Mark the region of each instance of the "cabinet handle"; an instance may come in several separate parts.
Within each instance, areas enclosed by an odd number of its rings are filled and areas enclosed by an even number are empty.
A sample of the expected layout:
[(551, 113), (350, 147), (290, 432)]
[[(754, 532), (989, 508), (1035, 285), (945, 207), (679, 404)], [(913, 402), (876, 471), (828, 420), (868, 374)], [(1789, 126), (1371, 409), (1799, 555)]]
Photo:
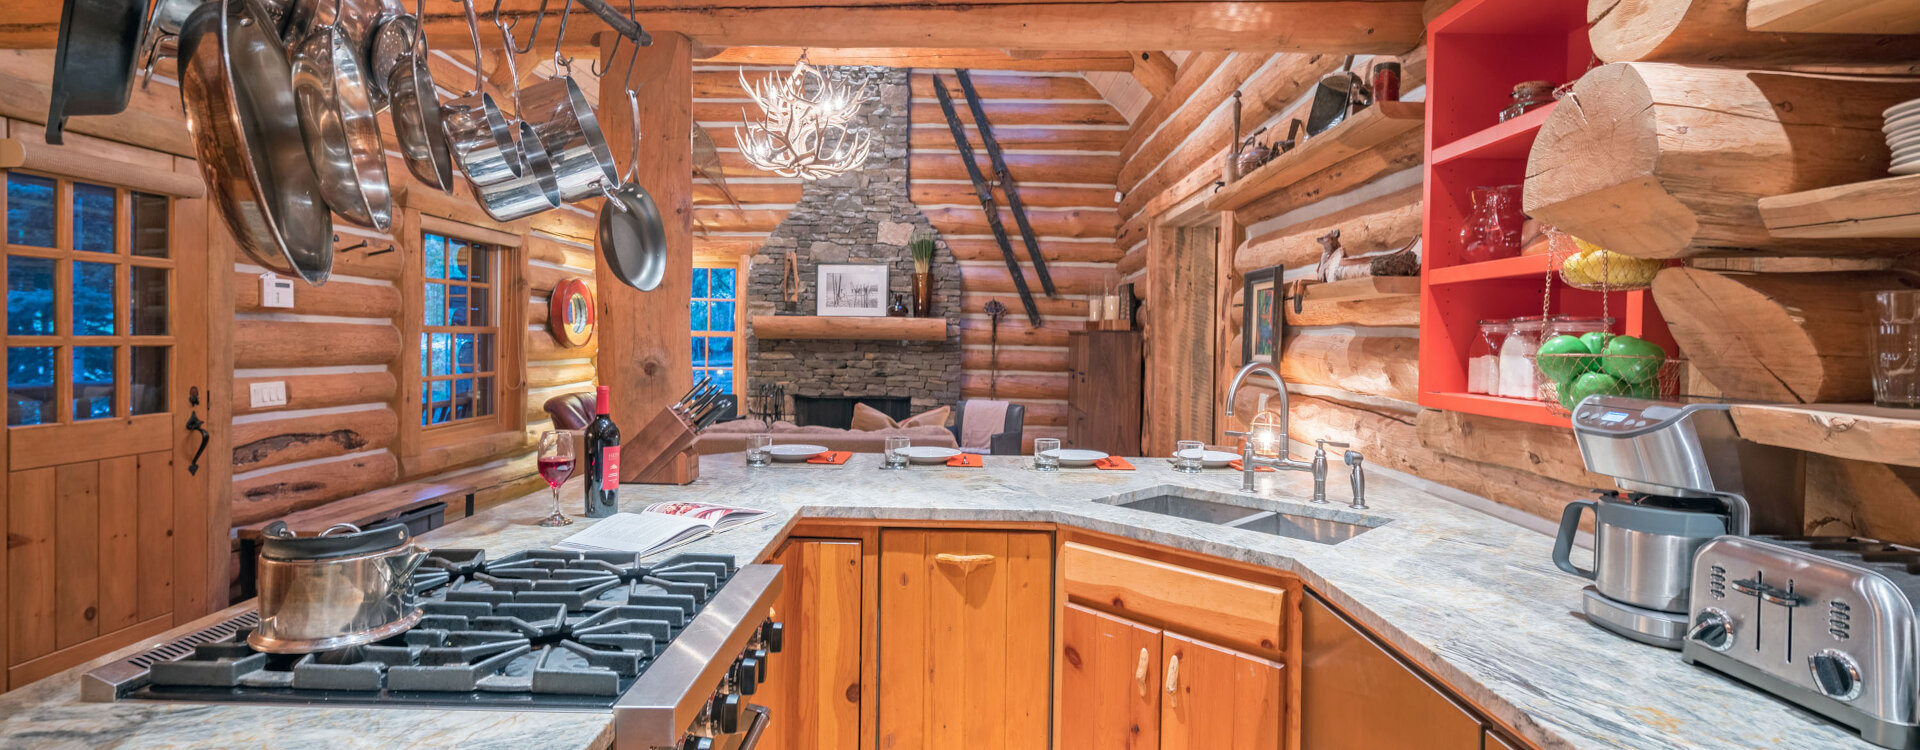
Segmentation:
[(1166, 673), (1165, 686), (1168, 701), (1170, 705), (1177, 704), (1178, 684), (1179, 656), (1175, 654), (1170, 657)]
[(1135, 677), (1140, 695), (1145, 698), (1149, 690), (1147, 682), (1149, 676), (1150, 658), (1148, 649), (1143, 647), (1140, 651), (1136, 669)]
[(965, 555), (949, 553), (937, 553), (935, 557), (936, 562), (945, 565), (951, 565), (960, 567), (963, 574), (969, 574), (978, 567), (994, 562), (995, 558), (992, 554), (979, 554)]

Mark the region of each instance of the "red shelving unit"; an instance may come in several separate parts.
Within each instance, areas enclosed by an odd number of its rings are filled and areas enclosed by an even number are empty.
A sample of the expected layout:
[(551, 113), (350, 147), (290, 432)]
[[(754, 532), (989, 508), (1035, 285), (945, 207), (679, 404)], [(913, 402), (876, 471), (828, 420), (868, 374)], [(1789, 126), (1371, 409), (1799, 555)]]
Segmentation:
[[(1554, 106), (1543, 107), (1502, 123), (1497, 114), (1508, 105), (1513, 84), (1546, 79), (1557, 85), (1578, 78), (1592, 61), (1583, 3), (1530, 0), (1463, 0), (1429, 25), (1427, 103), (1419, 371), (1422, 406), (1565, 427), (1567, 420), (1550, 413), (1544, 403), (1466, 393), (1466, 361), (1478, 338), (1478, 320), (1540, 315), (1550, 260), (1545, 254), (1475, 263), (1462, 262), (1459, 232), (1471, 210), (1469, 191), (1478, 186), (1522, 184), (1533, 139)], [(1672, 339), (1647, 292), (1615, 292), (1608, 295), (1572, 289), (1556, 280), (1552, 287), (1552, 313), (1599, 316), (1604, 308), (1615, 320), (1614, 331), (1648, 339), (1674, 351)]]

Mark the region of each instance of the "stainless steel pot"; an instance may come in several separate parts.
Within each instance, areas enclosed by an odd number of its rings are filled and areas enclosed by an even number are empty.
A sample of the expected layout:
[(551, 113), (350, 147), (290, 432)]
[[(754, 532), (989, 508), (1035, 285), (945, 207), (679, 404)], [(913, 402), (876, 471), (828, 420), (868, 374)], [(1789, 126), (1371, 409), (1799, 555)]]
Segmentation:
[(385, 231), (391, 227), (392, 199), (383, 140), (369, 97), (364, 68), (339, 29), (327, 26), (314, 32), (293, 51), (292, 79), (299, 120), (322, 197), (339, 216), (353, 223)]
[(572, 202), (603, 194), (604, 185), (618, 183), (620, 176), (590, 103), (570, 74), (570, 60), (561, 54), (572, 1), (568, 0), (561, 16), (555, 44), (555, 76), (525, 89), (519, 95), (519, 116), (531, 124), (551, 157), (562, 200)]
[(333, 260), (331, 212), (322, 200), (298, 121), (287, 54), (255, 0), (219, 0), (206, 3), (186, 19), (180, 39), (180, 89), (203, 178), (227, 225), (242, 250), (256, 262), (276, 272), (320, 285), (330, 276)]
[[(1686, 613), (1694, 553), (1705, 543), (1728, 532), (1728, 518), (1715, 501), (1635, 495), (1635, 503), (1608, 494), (1598, 500), (1580, 499), (1565, 506), (1552, 556), (1557, 567), (1569, 573), (1591, 579), (1599, 593), (1618, 602), (1661, 612)], [(1579, 568), (1570, 561), (1570, 554), (1582, 511), (1594, 511), (1594, 569)]]
[(282, 522), (267, 527), (256, 571), (260, 625), (248, 638), (249, 646), (266, 653), (306, 653), (344, 648), (382, 640), (411, 628), (421, 617), (410, 578), (428, 551), (410, 543), (405, 527), (396, 524), (363, 531), (344, 523), (313, 537), (295, 537)]
[(475, 189), (520, 176), (523, 164), (515, 138), (515, 128), (510, 125), (491, 95), (484, 91), (483, 54), (478, 29), (478, 23), (472, 0), (462, 0), (473, 49), (474, 87), (467, 93), (443, 107), (446, 135), (455, 161), (469, 185)]
[[(489, 184), (474, 186), (474, 193), (483, 210), (497, 221), (512, 221), (558, 207), (560, 203), (560, 193), (553, 166), (548, 153), (531, 125), (522, 119), (514, 124), (517, 137), (517, 149), (521, 162), (520, 175)], [(514, 82), (513, 93), (516, 111), (520, 109), (517, 68), (514, 64), (514, 41), (509, 29), (496, 15), (494, 20), (508, 51), (509, 76)]]

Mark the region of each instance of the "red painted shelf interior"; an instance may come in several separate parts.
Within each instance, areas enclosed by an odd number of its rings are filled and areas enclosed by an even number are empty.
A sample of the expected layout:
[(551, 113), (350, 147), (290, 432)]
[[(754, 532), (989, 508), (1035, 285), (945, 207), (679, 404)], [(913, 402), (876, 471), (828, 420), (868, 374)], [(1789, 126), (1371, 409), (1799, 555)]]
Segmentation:
[(1543, 297), (1551, 288), (1550, 313), (1614, 318), (1613, 331), (1646, 338), (1674, 351), (1672, 340), (1647, 291), (1598, 293), (1572, 289), (1556, 279), (1547, 287), (1548, 256), (1543, 254), (1469, 263), (1463, 258), (1459, 233), (1472, 211), (1470, 196), (1475, 187), (1523, 184), (1532, 141), (1556, 105), (1541, 107), (1504, 123), (1497, 120), (1515, 84), (1542, 79), (1558, 85), (1578, 78), (1592, 61), (1583, 3), (1531, 0), (1463, 0), (1428, 26), (1427, 143), (1423, 205), (1423, 254), (1419, 368), (1422, 406), (1558, 426), (1568, 425), (1539, 402), (1465, 393), (1467, 358), (1482, 351), (1478, 321), (1542, 315)]

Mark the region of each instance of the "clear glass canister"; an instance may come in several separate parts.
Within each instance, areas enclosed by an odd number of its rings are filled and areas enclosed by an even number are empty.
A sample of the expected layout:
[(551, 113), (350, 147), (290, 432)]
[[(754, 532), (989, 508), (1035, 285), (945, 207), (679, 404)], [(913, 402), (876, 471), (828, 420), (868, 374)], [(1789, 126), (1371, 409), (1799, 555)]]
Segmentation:
[(1534, 357), (1538, 350), (1541, 340), (1540, 335), (1547, 321), (1541, 316), (1513, 318), (1509, 323), (1509, 332), (1502, 341), (1498, 356), (1498, 377), (1494, 394), (1502, 397), (1539, 400), (1536, 385)]
[(1469, 348), (1470, 356), (1468, 362), (1468, 393), (1496, 395), (1499, 378), (1499, 368), (1498, 359), (1501, 346), (1510, 329), (1510, 324), (1503, 320), (1480, 320), (1478, 324), (1480, 341)]
[(1558, 335), (1568, 335), (1578, 337), (1586, 333), (1599, 332), (1610, 332), (1614, 319), (1588, 316), (1557, 315), (1548, 317), (1539, 339), (1544, 342)]

